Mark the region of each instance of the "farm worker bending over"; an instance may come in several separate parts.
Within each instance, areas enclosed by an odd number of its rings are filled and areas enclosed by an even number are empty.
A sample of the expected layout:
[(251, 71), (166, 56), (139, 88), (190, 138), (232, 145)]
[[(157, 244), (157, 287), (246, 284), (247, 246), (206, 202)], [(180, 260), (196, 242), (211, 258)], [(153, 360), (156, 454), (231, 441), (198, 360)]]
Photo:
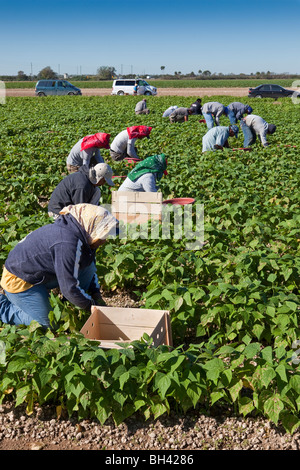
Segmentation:
[(109, 149), (109, 142), (110, 134), (102, 133), (98, 133), (86, 136), (78, 141), (73, 147), (70, 152), (66, 162), (67, 164), (67, 169), (69, 173), (77, 171), (81, 166), (85, 165), (89, 166), (93, 166), (98, 163), (104, 163), (104, 159), (102, 157), (99, 149), (104, 148)]
[(120, 161), (127, 157), (135, 158), (139, 158), (136, 151), (135, 145), (136, 139), (141, 139), (145, 137), (150, 138), (150, 133), (153, 127), (143, 126), (132, 126), (119, 133), (114, 139), (110, 147), (110, 152), (111, 158), (115, 161)]
[(138, 102), (135, 107), (135, 113), (136, 115), (143, 114), (149, 114), (149, 109), (147, 107), (147, 102), (145, 98), (143, 100)]
[(68, 205), (75, 205), (81, 203), (87, 203), (97, 205), (99, 205), (101, 194), (99, 186), (106, 184), (110, 186), (115, 186), (112, 180), (113, 172), (112, 168), (107, 163), (100, 163), (89, 169), (85, 166), (81, 167), (77, 172), (69, 174), (56, 187), (51, 195), (48, 207), (48, 213), (50, 217), (57, 218), (61, 210)]
[(49, 300), (49, 293), (51, 289), (59, 287), (62, 294), (68, 301), (83, 310), (89, 310), (92, 305), (103, 303), (98, 282), (95, 261), (96, 248), (104, 244), (107, 237), (116, 233), (118, 226), (118, 221), (106, 210), (102, 207), (88, 204), (80, 204), (66, 207), (61, 212), (61, 216), (51, 224), (48, 224), (33, 231), (17, 244), (9, 254), (5, 264), (1, 282), (6, 295), (0, 294), (0, 320), (5, 323), (19, 325), (29, 325), (32, 320), (39, 322), (43, 327), (50, 327), (48, 315), (51, 308)]
[(172, 112), (176, 109), (178, 109), (178, 107), (176, 104), (175, 106), (171, 106), (165, 110), (162, 116), (165, 117), (169, 117)]
[(233, 125), (228, 127), (224, 126), (220, 126), (214, 127), (207, 131), (207, 133), (203, 136), (202, 141), (202, 152), (218, 150), (218, 149), (223, 150), (223, 147), (229, 147), (228, 142), (228, 137), (236, 137), (237, 139), (239, 128), (235, 125)]
[(215, 123), (216, 127), (220, 125), (219, 118), (223, 115), (227, 115), (227, 108), (222, 104), (218, 102), (206, 102), (202, 107), (202, 113), (206, 121), (207, 127), (209, 129), (213, 128)]
[(188, 121), (188, 116), (192, 114), (192, 112), (191, 108), (187, 108), (181, 107), (176, 109), (170, 114), (169, 119), (171, 123), (178, 122), (184, 122)]
[(267, 134), (273, 134), (276, 130), (276, 126), (272, 124), (268, 124), (264, 119), (259, 116), (251, 114), (247, 116), (241, 120), (240, 125), (244, 135), (244, 147), (248, 147), (250, 145), (255, 144), (257, 135), (263, 147), (267, 147), (269, 144), (266, 138)]
[(238, 102), (233, 102), (227, 106), (228, 114), (227, 114), (231, 124), (236, 124), (237, 122), (238, 121), (242, 119), (244, 114), (248, 114), (247, 115), (251, 114), (253, 110), (249, 105)]
[(167, 169), (167, 161), (164, 153), (163, 154), (155, 155), (146, 158), (142, 161), (137, 164), (134, 168), (128, 175), (123, 184), (119, 187), (118, 191), (126, 191), (149, 192), (157, 192), (158, 190), (156, 183), (158, 181), (162, 178), (164, 174), (167, 174), (166, 167)]
[(202, 101), (199, 97), (195, 102), (191, 104), (190, 108), (192, 109), (192, 114), (197, 115), (201, 115), (202, 113), (202, 107), (201, 105)]

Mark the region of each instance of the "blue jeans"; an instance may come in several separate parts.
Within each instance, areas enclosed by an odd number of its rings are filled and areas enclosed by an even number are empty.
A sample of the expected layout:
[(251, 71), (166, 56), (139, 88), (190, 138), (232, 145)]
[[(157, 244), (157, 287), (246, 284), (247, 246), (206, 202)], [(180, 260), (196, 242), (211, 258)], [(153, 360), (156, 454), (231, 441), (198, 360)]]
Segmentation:
[(210, 114), (207, 114), (203, 113), (203, 116), (206, 122), (207, 128), (210, 129), (214, 127), (214, 123), (215, 124), (213, 115), (209, 113)]
[(230, 121), (231, 126), (232, 125), (233, 125), (237, 123), (237, 120), (235, 115), (233, 111), (229, 109), (228, 110), (227, 118), (228, 117)]
[(256, 139), (256, 134), (247, 126), (243, 120), (240, 121), (240, 126), (242, 130), (244, 137), (244, 145), (243, 143), (244, 148), (249, 146), (255, 143)]
[[(52, 308), (49, 301), (49, 296), (50, 290), (59, 287), (56, 278), (52, 282), (36, 285), (23, 292), (13, 294), (5, 291), (6, 295), (0, 294), (0, 320), (4, 323), (18, 325), (29, 325), (31, 321), (35, 320), (42, 326), (46, 328), (50, 327), (48, 315)], [(91, 265), (79, 272), (78, 278), (80, 287), (86, 292), (88, 291), (96, 271), (96, 267), (93, 262)]]

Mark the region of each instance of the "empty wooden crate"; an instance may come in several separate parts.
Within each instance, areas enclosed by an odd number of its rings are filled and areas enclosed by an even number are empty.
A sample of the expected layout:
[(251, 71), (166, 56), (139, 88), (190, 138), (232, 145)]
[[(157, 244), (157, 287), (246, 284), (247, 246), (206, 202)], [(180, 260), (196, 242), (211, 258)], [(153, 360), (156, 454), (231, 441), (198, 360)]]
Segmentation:
[(145, 332), (153, 339), (153, 346), (156, 347), (163, 344), (168, 345), (172, 345), (172, 338), (169, 312), (160, 310), (132, 308), (110, 307), (103, 307), (93, 306), (91, 310), (91, 314), (81, 330), (81, 332), (86, 338), (99, 341), (99, 346), (103, 348), (121, 348), (115, 343), (122, 342), (130, 342), (136, 340), (140, 340)]
[(126, 192), (112, 191), (112, 214), (120, 221), (127, 223), (131, 223), (142, 224), (151, 219), (156, 220), (161, 220), (162, 214), (162, 192), (136, 192), (130, 191)]

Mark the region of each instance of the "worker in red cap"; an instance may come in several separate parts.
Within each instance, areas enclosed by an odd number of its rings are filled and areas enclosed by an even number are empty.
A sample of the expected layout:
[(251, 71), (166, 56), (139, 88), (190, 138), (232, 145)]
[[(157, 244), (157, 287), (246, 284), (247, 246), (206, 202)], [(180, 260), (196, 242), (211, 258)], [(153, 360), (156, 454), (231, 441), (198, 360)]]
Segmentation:
[(150, 139), (150, 134), (152, 127), (142, 125), (138, 126), (132, 126), (120, 132), (114, 139), (110, 147), (110, 154), (111, 158), (115, 161), (120, 161), (128, 157), (139, 159), (135, 145), (136, 139), (141, 139), (146, 137)]
[(86, 136), (82, 138), (74, 145), (69, 154), (66, 161), (68, 173), (72, 173), (78, 171), (81, 166), (86, 165), (87, 167), (94, 166), (99, 163), (104, 163), (104, 160), (100, 152), (100, 148), (104, 148), (109, 149), (109, 144), (110, 134), (100, 132), (95, 134)]

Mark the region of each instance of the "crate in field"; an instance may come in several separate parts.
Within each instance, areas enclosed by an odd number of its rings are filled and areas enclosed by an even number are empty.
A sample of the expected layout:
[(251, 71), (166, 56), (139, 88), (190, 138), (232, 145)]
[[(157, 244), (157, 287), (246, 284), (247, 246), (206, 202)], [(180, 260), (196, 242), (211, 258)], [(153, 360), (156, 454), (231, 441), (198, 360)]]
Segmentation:
[(80, 331), (86, 338), (99, 341), (99, 346), (103, 348), (112, 348), (117, 349), (121, 347), (115, 343), (129, 342), (136, 340), (140, 340), (145, 332), (153, 339), (153, 346), (156, 347), (160, 345), (172, 345), (172, 338), (169, 311), (149, 309), (92, 306), (91, 312), (90, 316)]
[(162, 215), (162, 192), (153, 192), (113, 191), (112, 194), (112, 214), (120, 221), (127, 223), (143, 224), (144, 223), (151, 219), (161, 221)]

